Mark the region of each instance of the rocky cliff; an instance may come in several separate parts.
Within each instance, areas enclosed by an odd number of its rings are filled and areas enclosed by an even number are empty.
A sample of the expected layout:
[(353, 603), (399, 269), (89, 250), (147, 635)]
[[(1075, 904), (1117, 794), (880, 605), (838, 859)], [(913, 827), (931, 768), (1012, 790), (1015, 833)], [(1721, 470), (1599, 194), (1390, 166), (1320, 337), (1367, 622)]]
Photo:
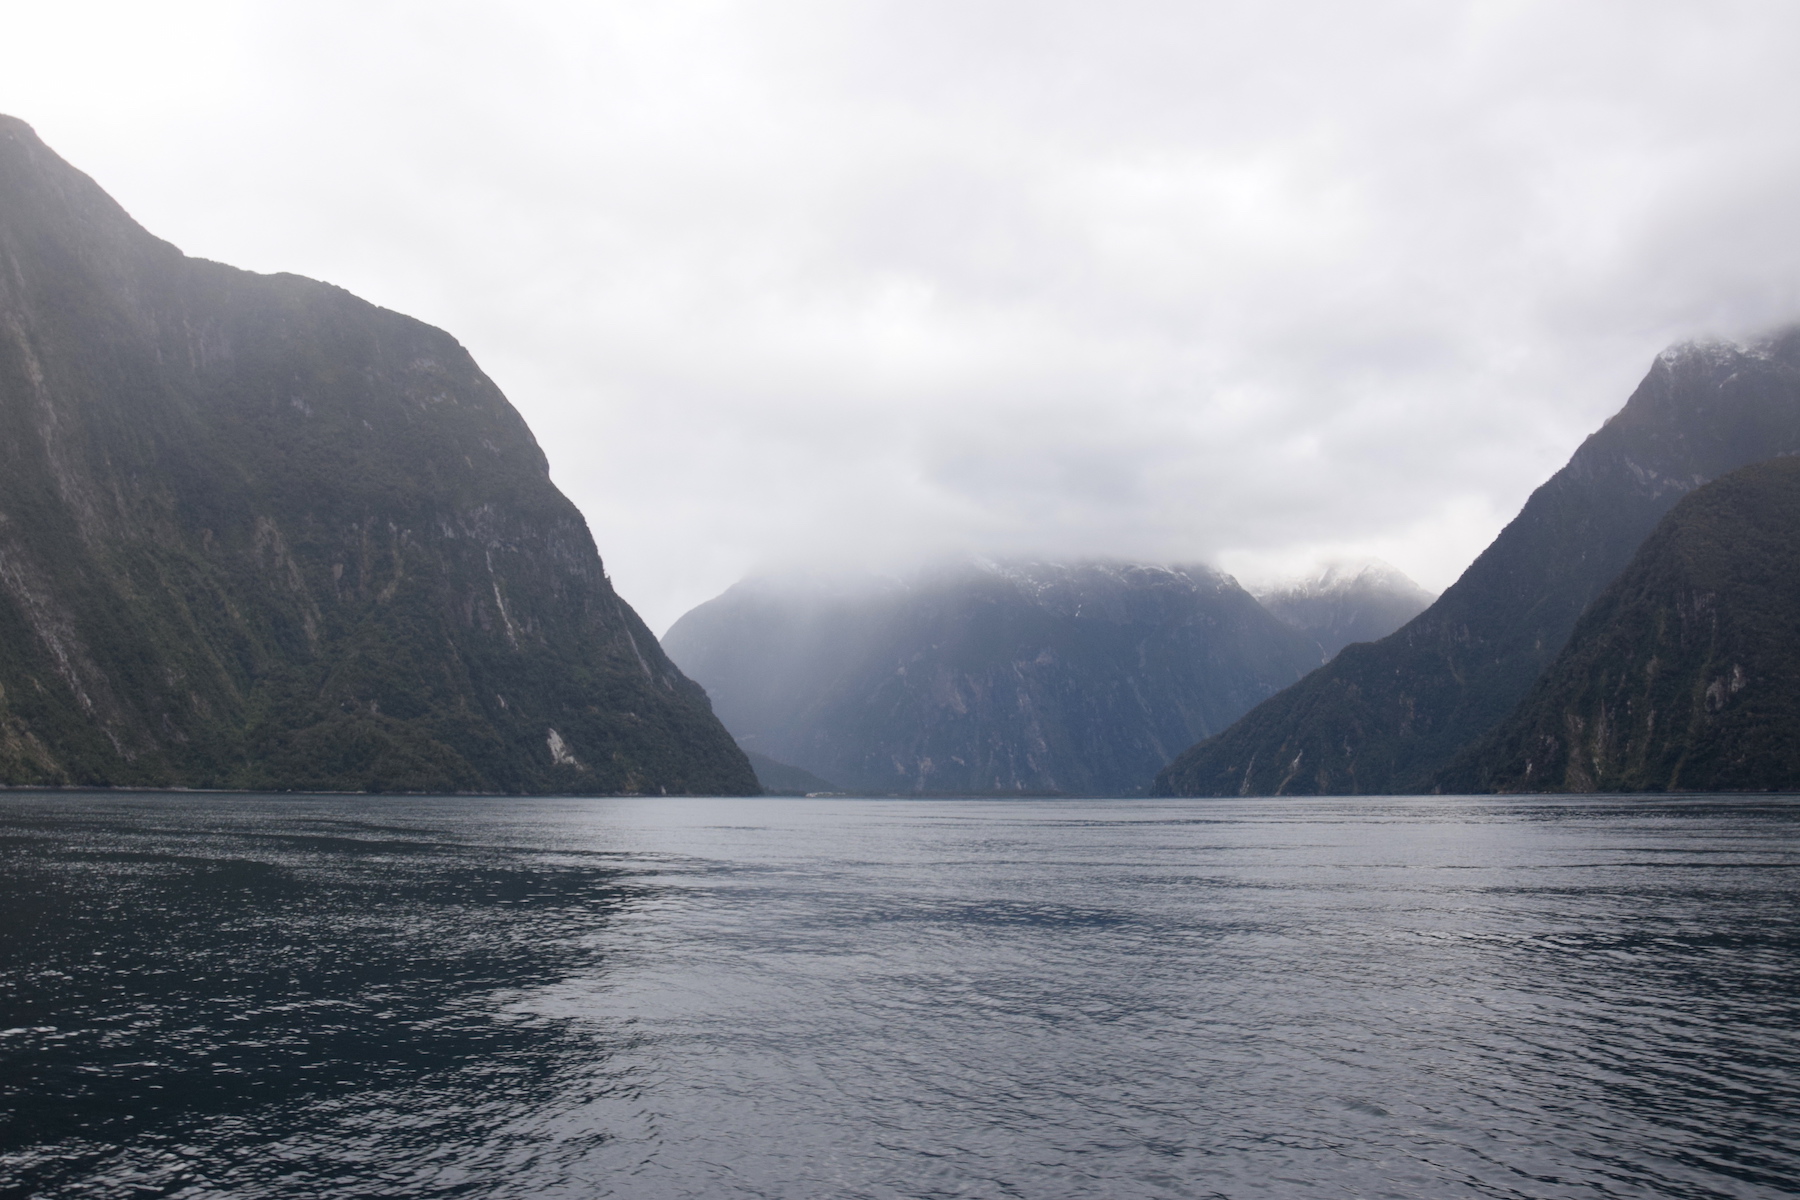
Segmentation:
[(50, 152), (22, 121), (0, 117), (0, 783), (502, 791), (757, 791), (754, 776), (696, 685), (682, 676), (607, 579), (583, 518), (549, 481), (545, 459), (520, 416), (450, 335), (321, 283), (289, 275), (263, 276), (192, 258), (145, 232), (90, 180)]
[(745, 746), (855, 790), (880, 793), (1052, 793), (1114, 795), (1138, 793), (1173, 753), (1299, 677), (1320, 659), (1316, 645), (1272, 617), (1234, 581), (1205, 566), (1165, 567), (1113, 563), (963, 562), (890, 578), (793, 575), (748, 580), (684, 616), (663, 639), (674, 660), (709, 689), (721, 717)]
[(1685, 497), (1663, 520), (1620, 575), (1582, 616), (1566, 646), (1511, 717), (1441, 777), (1445, 791), (1703, 791), (1800, 789), (1800, 458), (1786, 457), (1736, 470)]
[(1389, 793), (1428, 790), (1453, 758), (1504, 720), (1561, 649), (1581, 612), (1618, 573), (1664, 514), (1686, 493), (1729, 470), (1785, 452), (1800, 451), (1800, 329), (1790, 329), (1746, 346), (1716, 343), (1678, 347), (1661, 355), (1623, 409), (1582, 445), (1454, 585), (1420, 616), (1378, 643), (1347, 646), (1333, 661), (1252, 711), (1228, 731), (1185, 752), (1158, 778), (1158, 792), (1181, 795)]

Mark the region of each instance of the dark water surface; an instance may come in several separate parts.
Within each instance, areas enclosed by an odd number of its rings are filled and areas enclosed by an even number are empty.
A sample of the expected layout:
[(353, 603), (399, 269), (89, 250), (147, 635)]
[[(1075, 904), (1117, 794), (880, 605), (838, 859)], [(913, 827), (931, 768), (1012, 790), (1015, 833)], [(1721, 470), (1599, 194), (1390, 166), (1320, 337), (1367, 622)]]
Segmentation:
[(1800, 803), (1792, 799), (986, 802), (969, 801), (304, 799), (12, 795), (0, 804), (0, 1194), (23, 1196), (443, 1197), (1739, 1197), (1800, 1195)]

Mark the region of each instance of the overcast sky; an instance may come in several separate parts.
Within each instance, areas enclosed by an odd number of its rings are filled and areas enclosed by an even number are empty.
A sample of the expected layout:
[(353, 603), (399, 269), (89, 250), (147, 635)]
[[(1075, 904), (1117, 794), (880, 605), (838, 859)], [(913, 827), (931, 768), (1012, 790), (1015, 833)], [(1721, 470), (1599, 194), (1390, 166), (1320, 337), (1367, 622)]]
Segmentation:
[(1446, 587), (1591, 429), (1622, 404), (1659, 348), (1694, 336), (1742, 336), (1800, 316), (1800, 4), (1773, 3), (991, 2), (382, 3), (0, 2), (0, 110), (22, 118), (152, 230), (197, 256), (321, 278), (452, 331), (522, 410), (550, 457), (555, 480), (585, 511), (616, 584), (657, 631), (761, 562), (944, 549), (1216, 562), (1249, 581), (1335, 555), (1381, 555), (1432, 589)]

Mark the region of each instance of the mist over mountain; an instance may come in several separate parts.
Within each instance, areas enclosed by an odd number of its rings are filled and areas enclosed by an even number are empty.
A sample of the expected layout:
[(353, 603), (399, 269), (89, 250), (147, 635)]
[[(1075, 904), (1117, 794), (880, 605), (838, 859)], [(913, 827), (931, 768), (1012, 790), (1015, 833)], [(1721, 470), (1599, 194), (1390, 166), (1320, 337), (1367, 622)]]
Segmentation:
[(664, 647), (683, 670), (705, 686), (721, 719), (745, 747), (855, 790), (882, 793), (1008, 793), (1131, 794), (1140, 791), (1173, 754), (1298, 678), (1319, 661), (1318, 646), (1268, 613), (1236, 581), (1206, 566), (974, 561), (943, 563), (903, 575), (836, 575), (803, 572), (751, 578), (686, 614), (665, 634)]
[(258, 275), (187, 256), (143, 230), (92, 181), (53, 154), (22, 121), (0, 117), (0, 783), (509, 791), (757, 791), (745, 757), (607, 578), (583, 517), (549, 480), (545, 458), (521, 417), (450, 335), (309, 278)]
[(1736, 470), (1688, 495), (1665, 517), (1628, 565), (1581, 618), (1563, 650), (1510, 718), (1440, 777), (1446, 791), (1655, 791), (1792, 790), (1800, 786), (1800, 458), (1783, 457)]
[(1435, 597), (1395, 567), (1378, 559), (1327, 564), (1309, 576), (1251, 589), (1261, 604), (1284, 622), (1319, 644), (1322, 660), (1330, 660), (1347, 644), (1377, 640), (1397, 630), (1428, 607)]
[(1299, 684), (1262, 704), (1224, 733), (1185, 752), (1159, 777), (1158, 790), (1183, 795), (1390, 793), (1427, 790), (1455, 756), (1506, 718), (1561, 649), (1583, 610), (1619, 572), (1664, 514), (1691, 490), (1737, 467), (1800, 449), (1800, 326), (1742, 345), (1717, 342), (1678, 346), (1662, 353), (1624, 407), (1589, 437), (1450, 589), (1408, 625), (1378, 643), (1350, 646)]

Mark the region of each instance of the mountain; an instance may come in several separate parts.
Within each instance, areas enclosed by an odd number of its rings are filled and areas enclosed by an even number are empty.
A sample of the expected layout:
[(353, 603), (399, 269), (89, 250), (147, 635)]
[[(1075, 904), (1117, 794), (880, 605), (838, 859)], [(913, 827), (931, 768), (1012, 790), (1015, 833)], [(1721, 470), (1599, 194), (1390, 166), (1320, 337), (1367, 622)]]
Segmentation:
[(841, 789), (830, 782), (803, 769), (780, 762), (753, 751), (746, 754), (766, 795), (808, 795), (816, 793), (842, 793)]
[(697, 686), (681, 675), (609, 583), (582, 515), (549, 481), (546, 460), (520, 416), (451, 336), (326, 284), (290, 275), (262, 276), (190, 257), (146, 232), (89, 179), (49, 151), (22, 121), (0, 117), (0, 783), (389, 790), (757, 792), (755, 777)]
[(1800, 458), (1784, 457), (1736, 470), (1688, 495), (1665, 517), (1625, 569), (1583, 615), (1559, 656), (1503, 725), (1442, 776), (1445, 789), (1480, 791), (1707, 791), (1800, 789)]
[(1319, 644), (1322, 661), (1329, 661), (1347, 644), (1377, 640), (1400, 628), (1430, 605), (1435, 597), (1391, 565), (1378, 559), (1358, 562), (1328, 564), (1311, 576), (1253, 591), (1258, 601), (1279, 619)]
[(1274, 618), (1230, 578), (1203, 566), (968, 562), (941, 564), (904, 577), (795, 575), (748, 579), (682, 617), (664, 637), (664, 648), (711, 694), (720, 717), (744, 745), (859, 791), (881, 793), (1053, 793), (1110, 795), (1137, 793), (1177, 749), (1214, 730), (1318, 664), (1318, 647)]
[(1677, 347), (1661, 354), (1623, 409), (1588, 439), (1450, 589), (1417, 618), (1380, 642), (1350, 646), (1302, 682), (1260, 705), (1227, 731), (1186, 751), (1158, 777), (1157, 793), (1187, 795), (1392, 793), (1425, 790), (1460, 751), (1485, 735), (1510, 713), (1563, 646), (1583, 609), (1616, 576), (1664, 514), (1686, 493), (1737, 467), (1800, 448), (1800, 326), (1746, 345), (1711, 343)]

